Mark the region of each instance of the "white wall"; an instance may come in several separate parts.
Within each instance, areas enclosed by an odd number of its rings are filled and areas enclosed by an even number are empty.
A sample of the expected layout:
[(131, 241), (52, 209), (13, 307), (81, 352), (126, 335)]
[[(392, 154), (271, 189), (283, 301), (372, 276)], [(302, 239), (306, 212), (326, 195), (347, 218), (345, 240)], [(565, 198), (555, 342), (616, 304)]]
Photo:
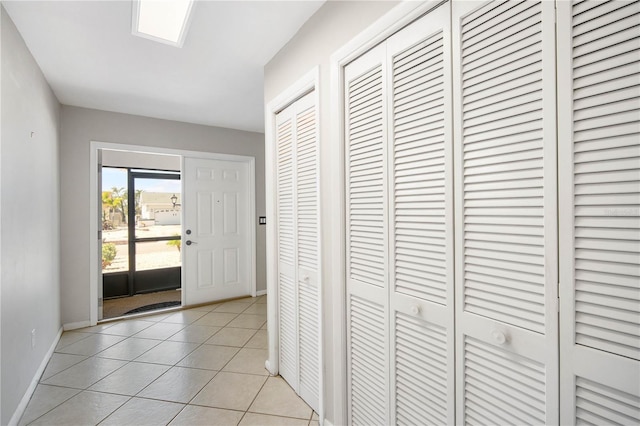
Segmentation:
[[(1, 413), (0, 424), (8, 423), (57, 336), (61, 325), (60, 305), (59, 234), (59, 103), (4, 8), (1, 6), (1, 65), (2, 69), (1, 94), (1, 135), (2, 143), (0, 185), (1, 284)], [(35, 349), (31, 344), (31, 332), (36, 329)]]
[(102, 149), (102, 165), (123, 168), (129, 167), (134, 168), (142, 168), (160, 170), (180, 171), (181, 160), (180, 156), (123, 151)]
[[(60, 162), (61, 202), (61, 283), (62, 322), (66, 324), (90, 321), (90, 293), (89, 249), (91, 241), (89, 233), (90, 219), (89, 175), (90, 159), (90, 142), (94, 141), (177, 149), (254, 156), (256, 160), (256, 216), (265, 214), (264, 184), (264, 134), (170, 121), (63, 105), (61, 111)], [(265, 228), (256, 225), (257, 269), (257, 290), (266, 289), (265, 276)]]
[(342, 403), (333, 401), (333, 380), (334, 375), (333, 350), (332, 317), (345, 314), (333, 311), (330, 301), (332, 297), (332, 287), (328, 279), (333, 269), (339, 267), (330, 263), (332, 251), (339, 242), (326, 230), (335, 229), (331, 222), (338, 219), (330, 214), (336, 208), (331, 205), (335, 200), (330, 191), (332, 170), (336, 165), (336, 160), (332, 158), (336, 149), (331, 145), (330, 130), (330, 72), (329, 67), (331, 55), (354, 37), (395, 6), (398, 2), (386, 1), (328, 1), (312, 17), (295, 36), (265, 67), (265, 105), (271, 101), (314, 67), (320, 65), (320, 144), (321, 201), (322, 205), (321, 220), (324, 231), (322, 238), (322, 273), (325, 278), (323, 284), (324, 313), (324, 338), (327, 355), (324, 362), (325, 378), (325, 418), (332, 422), (341, 416), (334, 413)]

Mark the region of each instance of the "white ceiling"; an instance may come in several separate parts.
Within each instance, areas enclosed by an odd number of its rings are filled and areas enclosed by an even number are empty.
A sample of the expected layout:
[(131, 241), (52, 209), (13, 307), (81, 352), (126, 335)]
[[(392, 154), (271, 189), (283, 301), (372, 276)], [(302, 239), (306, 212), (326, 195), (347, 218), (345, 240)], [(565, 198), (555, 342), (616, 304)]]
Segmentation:
[(199, 1), (194, 5), (193, 18), (184, 45), (181, 49), (134, 36), (131, 32), (132, 1), (1, 1), (17, 27), (59, 100), (63, 104), (259, 132), (264, 132), (263, 101), (263, 67), (292, 37), (309, 17), (322, 5), (324, 1)]

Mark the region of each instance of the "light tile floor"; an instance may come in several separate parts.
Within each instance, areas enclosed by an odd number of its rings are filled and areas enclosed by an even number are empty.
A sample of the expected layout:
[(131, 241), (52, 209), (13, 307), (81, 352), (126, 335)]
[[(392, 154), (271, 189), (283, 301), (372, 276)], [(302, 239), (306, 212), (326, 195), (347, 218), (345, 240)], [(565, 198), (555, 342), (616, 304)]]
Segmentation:
[(270, 377), (263, 364), (267, 357), (266, 296), (223, 303), (109, 323), (64, 333), (20, 421), (20, 425), (186, 425), (277, 425), (318, 426), (318, 417), (306, 403), (298, 397), (281, 377)]

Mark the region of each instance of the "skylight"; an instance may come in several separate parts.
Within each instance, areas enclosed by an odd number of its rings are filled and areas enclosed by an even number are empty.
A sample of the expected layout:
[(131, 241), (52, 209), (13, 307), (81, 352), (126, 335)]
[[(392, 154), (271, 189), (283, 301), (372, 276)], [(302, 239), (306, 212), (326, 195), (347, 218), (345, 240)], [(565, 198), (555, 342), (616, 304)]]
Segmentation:
[(190, 21), (194, 0), (133, 0), (132, 29), (133, 34), (138, 36), (178, 47), (182, 47)]

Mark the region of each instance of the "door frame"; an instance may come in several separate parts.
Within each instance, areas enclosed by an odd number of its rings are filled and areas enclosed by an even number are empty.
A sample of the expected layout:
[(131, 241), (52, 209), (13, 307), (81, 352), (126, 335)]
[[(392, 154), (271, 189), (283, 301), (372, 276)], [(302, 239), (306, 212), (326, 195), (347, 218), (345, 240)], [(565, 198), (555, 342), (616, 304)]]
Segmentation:
[(314, 93), (316, 113), (316, 138), (317, 142), (316, 160), (317, 168), (316, 172), (318, 189), (318, 272), (318, 300), (319, 370), (319, 393), (318, 397), (319, 413), (319, 418), (324, 420), (324, 357), (325, 351), (323, 317), (323, 296), (324, 292), (322, 266), (322, 223), (321, 214), (322, 208), (320, 170), (320, 119), (320, 95), (319, 91), (320, 69), (318, 65), (305, 74), (294, 83), (270, 101), (265, 107), (265, 190), (270, 196), (266, 197), (266, 214), (272, 219), (267, 222), (266, 235), (267, 292), (268, 296), (267, 302), (268, 310), (267, 318), (268, 342), (268, 358), (265, 363), (265, 367), (272, 375), (277, 375), (279, 371), (279, 328), (278, 279), (277, 206), (276, 197), (277, 191), (276, 164), (277, 154), (276, 131), (276, 115), (287, 107), (311, 92)]
[[(90, 223), (89, 232), (90, 237), (89, 248), (90, 269), (89, 286), (90, 325), (96, 325), (98, 321), (99, 297), (98, 288), (102, 273), (100, 265), (99, 247), (97, 236), (101, 230), (99, 224), (98, 164), (99, 152), (103, 150), (123, 151), (167, 155), (179, 156), (181, 163), (181, 174), (183, 173), (185, 157), (241, 162), (247, 163), (249, 167), (250, 203), (249, 207), (250, 229), (251, 276), (250, 283), (252, 296), (256, 297), (256, 221), (255, 198), (255, 157), (248, 156), (185, 150), (147, 146), (112, 143), (96, 141), (90, 141), (90, 164), (89, 183), (90, 187), (89, 206)], [(183, 286), (181, 294), (181, 304), (184, 306), (186, 290)], [(185, 268), (181, 270), (181, 281), (185, 282)], [(181, 209), (181, 223), (184, 223), (184, 209)], [(184, 194), (184, 180), (181, 179), (182, 190)]]
[(434, 8), (442, 4), (444, 0), (428, 0), (419, 2), (401, 2), (332, 54), (330, 60), (330, 128), (328, 140), (336, 142), (328, 144), (328, 158), (338, 159), (337, 167), (328, 178), (327, 184), (335, 201), (327, 206), (332, 219), (328, 227), (328, 234), (337, 237), (328, 241), (328, 247), (330, 271), (327, 275), (332, 284), (331, 299), (332, 312), (328, 313), (332, 321), (332, 347), (331, 356), (334, 361), (332, 374), (333, 392), (334, 424), (348, 424), (347, 353), (346, 282), (346, 225), (345, 216), (346, 212), (345, 163), (345, 125), (344, 121), (345, 107), (344, 91), (345, 87), (345, 79), (344, 68), (351, 62)]

